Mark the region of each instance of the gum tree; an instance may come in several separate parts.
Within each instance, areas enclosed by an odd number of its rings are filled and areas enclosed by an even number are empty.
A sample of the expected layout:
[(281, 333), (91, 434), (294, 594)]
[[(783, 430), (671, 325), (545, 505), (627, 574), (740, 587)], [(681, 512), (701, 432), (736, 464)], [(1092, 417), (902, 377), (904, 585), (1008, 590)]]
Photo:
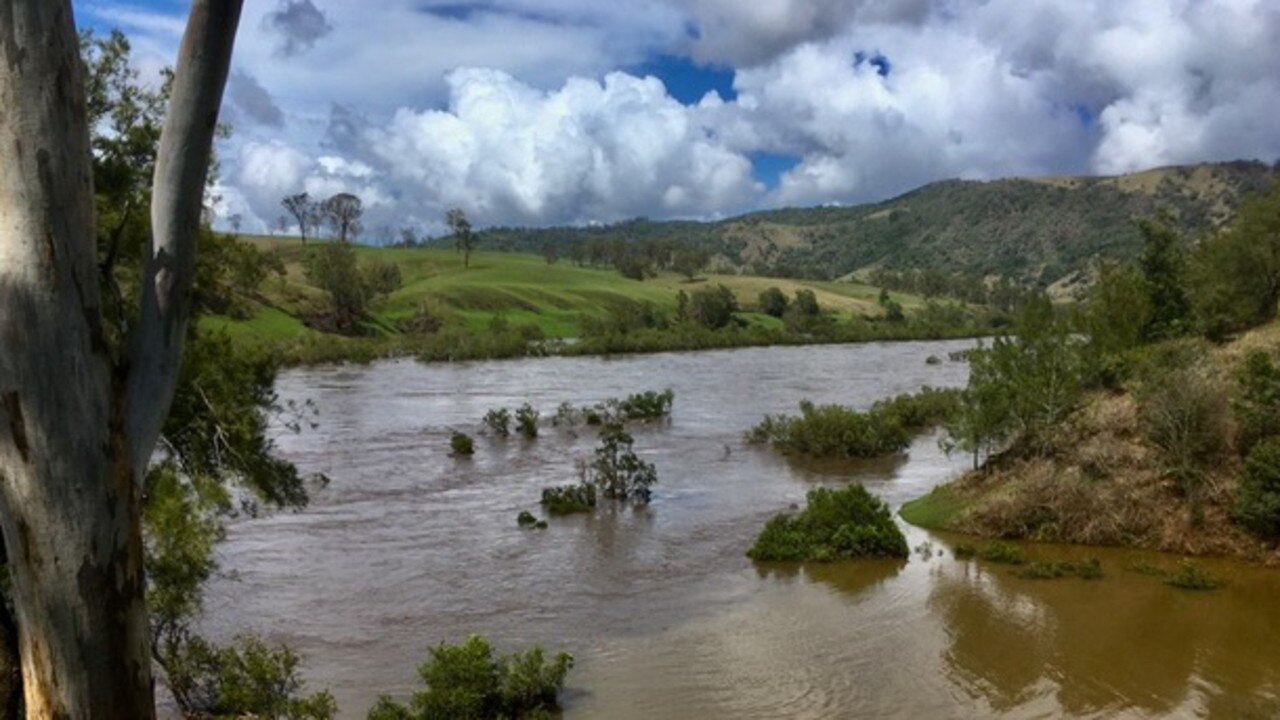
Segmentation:
[(70, 0), (0, 0), (0, 175), (0, 521), (12, 577), (26, 712), (30, 718), (151, 718), (155, 715), (148, 639), (141, 527), (142, 478), (172, 400), (189, 317), (196, 243), (211, 148), (242, 4), (241, 0), (194, 0), (180, 49), (154, 174), (151, 202), (151, 239), (135, 323), (119, 349), (113, 347), (103, 322), (95, 241), (94, 190), (83, 70)]

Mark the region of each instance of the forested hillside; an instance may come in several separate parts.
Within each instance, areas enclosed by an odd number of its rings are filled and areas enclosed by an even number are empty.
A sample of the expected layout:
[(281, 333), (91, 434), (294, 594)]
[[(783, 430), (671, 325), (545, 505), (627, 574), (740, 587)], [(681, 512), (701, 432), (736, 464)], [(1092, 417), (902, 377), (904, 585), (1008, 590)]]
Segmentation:
[(1229, 219), (1241, 198), (1262, 191), (1277, 175), (1277, 168), (1258, 162), (1234, 162), (1163, 168), (1118, 177), (1060, 177), (987, 181), (952, 180), (934, 183), (885, 202), (851, 207), (792, 208), (760, 212), (719, 222), (655, 222), (641, 219), (607, 226), (583, 228), (492, 228), (480, 234), (480, 248), (544, 253), (551, 249), (569, 259), (604, 257), (616, 243), (666, 243), (703, 248), (715, 253), (717, 263), (758, 274), (831, 279), (877, 267), (900, 270), (933, 268), (974, 276), (998, 275), (1016, 281), (1033, 281), (1046, 287), (1088, 269), (1096, 257), (1131, 258), (1142, 243), (1135, 220), (1163, 213), (1179, 235), (1190, 242)]

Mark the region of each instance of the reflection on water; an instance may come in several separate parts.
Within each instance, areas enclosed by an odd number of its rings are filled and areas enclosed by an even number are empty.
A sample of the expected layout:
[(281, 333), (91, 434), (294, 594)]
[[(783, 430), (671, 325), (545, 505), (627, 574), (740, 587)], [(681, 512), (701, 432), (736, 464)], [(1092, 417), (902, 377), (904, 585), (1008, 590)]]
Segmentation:
[[(612, 359), (573, 358), (426, 366), (408, 362), (292, 371), (280, 379), (284, 399), (314, 398), (322, 411), (320, 431), (281, 438), (283, 452), (305, 471), (325, 471), (333, 481), (304, 513), (240, 521), (223, 548), (225, 566), (241, 579), (219, 583), (211, 592), (209, 628), (215, 635), (253, 628), (300, 649), (312, 685), (332, 688), (347, 717), (360, 717), (378, 694), (410, 692), (427, 646), (480, 631), (507, 649), (536, 642), (572, 651), (578, 659), (567, 695), (567, 717), (643, 718), (1177, 716), (1274, 717), (1280, 708), (1280, 574), (1226, 564), (1212, 568), (1231, 582), (1216, 594), (1186, 594), (1124, 570), (1138, 555), (1098, 551), (1108, 576), (1097, 582), (1020, 580), (1002, 568), (952, 559), (946, 539), (908, 527), (911, 547), (930, 541), (944, 556), (916, 554), (907, 562), (842, 563), (823, 566), (753, 565), (743, 554), (768, 516), (799, 502), (814, 485), (861, 481), (896, 507), (964, 466), (965, 458), (945, 458), (933, 437), (920, 438), (905, 455), (862, 464), (795, 462), (741, 443), (741, 434), (765, 413), (792, 412), (802, 398), (862, 406), (923, 385), (959, 385), (967, 372), (960, 364), (925, 365), (924, 359), (965, 345), (953, 342), (753, 349)], [(676, 408), (671, 422), (636, 430), (636, 450), (657, 465), (660, 479), (652, 507), (553, 520), (547, 532), (520, 531), (513, 520), (521, 509), (535, 510), (540, 487), (573, 480), (574, 459), (591, 452), (593, 433), (547, 428), (537, 441), (478, 439), (474, 460), (447, 457), (450, 429), (474, 430), (487, 408), (531, 402), (548, 417), (562, 400), (580, 404), (665, 386), (676, 390)], [(1079, 549), (1033, 549), (1068, 558)]]

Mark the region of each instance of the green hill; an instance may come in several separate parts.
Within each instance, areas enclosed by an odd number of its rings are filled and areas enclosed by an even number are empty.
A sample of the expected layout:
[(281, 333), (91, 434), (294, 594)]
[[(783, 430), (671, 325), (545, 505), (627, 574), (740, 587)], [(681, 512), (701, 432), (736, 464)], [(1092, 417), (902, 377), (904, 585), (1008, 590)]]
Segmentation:
[(1165, 212), (1183, 237), (1195, 238), (1228, 220), (1240, 198), (1264, 190), (1277, 176), (1277, 170), (1262, 163), (1244, 161), (1157, 169), (1115, 177), (1056, 177), (986, 181), (953, 180), (933, 183), (886, 202), (849, 207), (795, 208), (766, 211), (718, 222), (659, 222), (636, 220), (609, 226), (585, 228), (493, 228), (481, 233), (481, 248), (540, 252), (550, 243), (562, 254), (617, 242), (663, 241), (711, 249), (724, 269), (741, 268), (757, 274), (833, 279), (877, 267), (900, 269), (938, 268), (950, 272), (1032, 281), (1048, 286), (1087, 270), (1096, 257), (1131, 258), (1141, 243), (1134, 220)]
[[(878, 289), (858, 282), (831, 282), (736, 275), (705, 274), (692, 281), (668, 271), (643, 281), (629, 280), (611, 268), (579, 267), (565, 260), (550, 265), (543, 257), (517, 253), (479, 252), (472, 256), (469, 269), (464, 269), (462, 257), (452, 250), (429, 248), (382, 248), (354, 246), (361, 265), (379, 260), (397, 265), (402, 281), (398, 290), (371, 301), (365, 338), (348, 338), (316, 330), (306, 323), (325, 309), (325, 294), (307, 281), (302, 263), (307, 250), (295, 239), (268, 237), (241, 238), (280, 259), (285, 274), (270, 274), (243, 304), (238, 317), (214, 316), (203, 319), (205, 326), (224, 330), (244, 346), (270, 347), (288, 357), (337, 357), (394, 352), (396, 342), (411, 341), (416, 333), (404, 325), (425, 309), (450, 327), (482, 331), (498, 320), (513, 326), (534, 327), (545, 338), (581, 337), (585, 321), (606, 319), (615, 309), (644, 302), (670, 315), (676, 310), (678, 293), (721, 284), (732, 290), (744, 312), (739, 316), (754, 326), (776, 328), (781, 321), (754, 312), (761, 291), (776, 286), (790, 297), (800, 288), (813, 291), (822, 309), (837, 321), (882, 316)], [(892, 292), (892, 297), (910, 315), (926, 305), (919, 296)], [(378, 347), (379, 338), (389, 347)]]

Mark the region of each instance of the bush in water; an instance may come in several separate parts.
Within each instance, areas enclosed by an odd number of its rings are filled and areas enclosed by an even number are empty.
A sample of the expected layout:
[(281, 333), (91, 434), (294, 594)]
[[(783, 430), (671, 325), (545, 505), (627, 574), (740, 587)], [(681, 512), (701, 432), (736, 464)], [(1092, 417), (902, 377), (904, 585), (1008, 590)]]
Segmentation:
[(862, 485), (856, 484), (839, 490), (819, 488), (809, 491), (807, 508), (795, 515), (780, 514), (771, 519), (748, 552), (748, 557), (761, 561), (825, 561), (864, 557), (885, 557), (904, 558), (909, 555), (908, 545), (885, 503), (868, 493)]
[(510, 433), (511, 413), (505, 408), (499, 408), (488, 411), (483, 420), (484, 424), (493, 432), (500, 437), (508, 437)]
[(462, 457), (467, 457), (474, 454), (474, 444), (472, 438), (464, 433), (455, 431), (451, 434), (450, 441), (451, 455)]
[(418, 669), (427, 689), (416, 692), (407, 707), (382, 696), (367, 715), (368, 720), (435, 720), (443, 718), (509, 718), (514, 719), (548, 717), (559, 708), (559, 696), (574, 660), (570, 654), (561, 651), (548, 660), (539, 646), (507, 656), (496, 656), (493, 647), (482, 636), (474, 635), (455, 645), (443, 643), (429, 650), (430, 658)]
[(516, 410), (515, 416), (517, 428), (521, 435), (527, 439), (535, 439), (538, 434), (538, 430), (539, 412), (529, 404), (526, 403)]

